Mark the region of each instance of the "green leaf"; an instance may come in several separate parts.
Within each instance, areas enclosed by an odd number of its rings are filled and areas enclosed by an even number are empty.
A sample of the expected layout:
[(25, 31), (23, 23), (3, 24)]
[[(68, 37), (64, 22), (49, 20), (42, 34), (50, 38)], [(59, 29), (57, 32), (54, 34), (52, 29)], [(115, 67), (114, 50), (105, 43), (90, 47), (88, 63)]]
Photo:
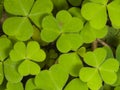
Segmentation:
[(35, 87), (34, 80), (34, 78), (30, 78), (26, 83), (25, 88), (25, 90), (40, 90), (42, 89), (38, 89), (36, 85)]
[(74, 6), (79, 6), (81, 4), (82, 0), (68, 0), (71, 5)]
[[(35, 82), (36, 86), (40, 88), (40, 89), (49, 90), (62, 90), (62, 89), (64, 86), (68, 78), (68, 74), (66, 73), (62, 67), (62, 65), (61, 67), (58, 63), (57, 65), (53, 65), (49, 70), (44, 70), (39, 73), (35, 78)], [(46, 83), (47, 81), (47, 85)]]
[(10, 36), (14, 36), (15, 38), (21, 41), (25, 41), (29, 39), (30, 39), (31, 35), (32, 37), (33, 32), (33, 28), (29, 20), (27, 19), (29, 18), (23, 17), (13, 17), (6, 19), (3, 25), (3, 29), (4, 33)]
[(23, 77), (18, 73), (17, 68), (17, 66), (21, 63), (19, 62), (13, 62), (9, 59), (7, 59), (4, 63), (4, 71), (5, 77), (9, 82), (13, 83), (17, 83), (21, 81)]
[(4, 0), (4, 5), (5, 9), (8, 13), (16, 15), (20, 15), (27, 16), (29, 13), (32, 6), (34, 2), (34, 0)]
[(27, 46), (27, 51), (26, 49), (27, 54), (27, 58), (31, 59), (32, 60), (37, 62), (41, 62), (45, 60), (46, 56), (45, 52), (41, 49), (40, 48), (39, 42), (38, 44), (36, 41), (32, 41), (28, 43)]
[(30, 13), (29, 16), (30, 18), (35, 24), (37, 26), (40, 28), (41, 28), (41, 24), (43, 17), (44, 17), (48, 14), (50, 14), (53, 8), (53, 5), (51, 1), (49, 0), (36, 0), (36, 2), (34, 4), (33, 8), (32, 8)]
[(74, 79), (68, 83), (68, 84), (65, 88), (64, 90), (72, 90), (76, 89), (77, 90), (88, 90), (88, 88), (87, 84), (81, 81), (80, 79), (76, 78)]
[(108, 3), (107, 9), (108, 8), (109, 17), (111, 21), (113, 27), (116, 28), (120, 28), (120, 20), (119, 22), (120, 16), (120, 10), (117, 8), (120, 8), (120, 2), (119, 2), (116, 0), (112, 1), (109, 5)]
[(118, 86), (113, 89), (115, 90), (120, 90), (120, 86)]
[(84, 18), (89, 21), (91, 26), (96, 29), (100, 29), (104, 28), (107, 21), (107, 18), (106, 7), (103, 5), (91, 2), (89, 2), (85, 4), (82, 6), (81, 12)]
[(118, 45), (116, 51), (116, 58), (120, 63), (120, 45)]
[(7, 85), (7, 89), (5, 90), (24, 90), (23, 86), (21, 82), (15, 83), (8, 82)]
[(84, 67), (80, 70), (80, 72), (79, 76), (82, 81), (87, 82), (88, 87), (93, 90), (99, 90), (102, 85), (102, 81), (98, 71), (96, 68)]
[(95, 3), (97, 3), (106, 5), (108, 1), (109, 0), (88, 0)]
[(59, 51), (63, 53), (65, 53), (71, 50), (76, 51), (83, 43), (82, 36), (81, 38), (80, 34), (76, 34), (72, 33), (74, 34), (70, 33), (72, 34), (62, 34), (58, 40), (57, 41), (56, 45)]
[(31, 75), (37, 75), (40, 71), (40, 66), (33, 62), (29, 60), (24, 60), (20, 65), (19, 64), (18, 71), (22, 76), (26, 76), (30, 74)]
[(2, 62), (0, 62), (0, 86), (2, 84), (4, 79), (3, 66)]
[[(82, 62), (79, 57), (76, 53), (67, 53), (69, 54), (64, 54), (60, 55), (58, 59), (58, 63), (63, 67), (64, 70), (65, 68), (66, 72), (67, 72), (72, 76), (76, 77), (79, 76), (79, 72), (82, 66), (83, 66), (82, 63)], [(70, 63), (69, 64), (69, 62), (70, 62)]]
[(0, 61), (4, 61), (5, 58), (7, 58), (12, 47), (12, 43), (11, 42), (8, 38), (0, 37)]
[(84, 55), (84, 59), (85, 63), (86, 63), (91, 66), (95, 67), (99, 67), (104, 61), (106, 57), (106, 53), (107, 54), (105, 49), (103, 48), (98, 48), (93, 51), (95, 52), (88, 51), (90, 52), (88, 52)]
[(115, 83), (117, 79), (117, 75), (116, 72), (117, 72), (119, 68), (119, 64), (117, 60), (115, 59), (109, 58), (111, 59), (108, 59), (101, 65), (100, 70), (101, 75), (105, 83), (110, 84), (111, 84)]
[(85, 57), (84, 56), (86, 52), (86, 48), (84, 47), (82, 47), (77, 50), (77, 54), (81, 56), (81, 57)]
[(13, 61), (19, 61), (23, 60), (26, 56), (25, 57), (26, 53), (25, 50), (26, 52), (26, 47), (24, 43), (22, 42), (17, 42), (17, 44), (16, 42), (12, 51), (11, 49), (10, 55), (10, 59)]

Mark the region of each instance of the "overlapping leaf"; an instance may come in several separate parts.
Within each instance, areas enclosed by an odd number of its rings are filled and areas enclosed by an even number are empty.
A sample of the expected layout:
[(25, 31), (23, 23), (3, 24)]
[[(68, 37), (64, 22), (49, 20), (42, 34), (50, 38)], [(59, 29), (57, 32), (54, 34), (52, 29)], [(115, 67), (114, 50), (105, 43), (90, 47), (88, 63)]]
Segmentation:
[(119, 22), (120, 16), (120, 10), (118, 8), (120, 7), (120, 3), (119, 0), (114, 0), (107, 5), (108, 1), (109, 0), (88, 0), (89, 2), (84, 3), (82, 7), (82, 11), (81, 11), (84, 18), (89, 21), (91, 26), (96, 29), (100, 29), (102, 28), (106, 25), (107, 19), (107, 10), (108, 8), (108, 13), (113, 27), (118, 28), (120, 28), (120, 20)]
[[(106, 50), (103, 48), (98, 48), (93, 52), (88, 52), (84, 55), (84, 59), (85, 63), (93, 67), (83, 67), (80, 71), (80, 77), (82, 81), (87, 82), (88, 86), (93, 90), (99, 89), (102, 85), (102, 79), (106, 84), (110, 84), (111, 85), (116, 82), (117, 78), (117, 76), (116, 72), (117, 72), (119, 68), (119, 64), (117, 60), (113, 58), (110, 58), (106, 60), (105, 61), (106, 57)], [(95, 87), (94, 84), (94, 83), (96, 83)]]
[(40, 28), (41, 28), (41, 23), (39, 23), (43, 20), (42, 19), (46, 14), (50, 14), (50, 13), (52, 10), (53, 6), (51, 1), (49, 0), (36, 0), (38, 1), (30, 0), (4, 0), (4, 6), (6, 11), (11, 14), (16, 15), (12, 17), (7, 19), (6, 20), (3, 25), (3, 29), (4, 33), (10, 36), (14, 36), (17, 40), (24, 41), (28, 40), (28, 38), (29, 40), (31, 36), (32, 38), (33, 32), (33, 27), (29, 19), (30, 18), (34, 23), (34, 24)]
[[(63, 69), (62, 66), (58, 64), (57, 65), (53, 65), (49, 70), (44, 70), (39, 73), (35, 78), (35, 85), (39, 88), (45, 90), (62, 90), (62, 89), (64, 86), (68, 78), (68, 73), (64, 71), (64, 67)], [(46, 83), (47, 81), (47, 85)]]
[[(83, 22), (81, 21), (82, 20), (76, 17), (72, 17), (67, 11), (63, 10), (59, 12), (58, 12), (56, 16), (56, 19), (52, 16), (51, 15), (44, 18), (42, 23), (43, 29), (41, 33), (42, 40), (46, 41), (47, 42), (52, 42), (56, 40), (58, 37), (57, 43), (57, 47), (59, 51), (63, 52), (67, 52), (71, 50), (75, 50), (80, 46), (82, 45), (83, 41), (82, 42), (82, 38), (79, 34), (80, 29), (81, 30), (83, 26)], [(79, 43), (78, 41), (79, 39)]]
[[(74, 76), (79, 76), (79, 72), (81, 67), (83, 66), (81, 61), (79, 57), (76, 53), (69, 53), (67, 54), (63, 54), (58, 58), (58, 62), (66, 71), (67, 72), (71, 75)], [(69, 64), (69, 62), (70, 62), (70, 63)]]
[[(11, 60), (14, 61), (21, 61), (23, 62), (19, 65), (18, 70), (21, 75), (25, 76), (29, 74), (35, 75), (39, 73), (40, 71), (40, 69), (39, 64), (38, 66), (35, 62), (41, 62), (45, 59), (46, 56), (44, 51), (41, 49), (40, 48), (39, 44), (35, 41), (30, 41), (27, 45), (27, 46), (22, 42), (18, 42), (14, 45), (14, 49), (12, 51), (11, 49), (10, 56)], [(36, 61), (34, 62), (32, 61)], [(27, 69), (24, 69), (25, 68)]]

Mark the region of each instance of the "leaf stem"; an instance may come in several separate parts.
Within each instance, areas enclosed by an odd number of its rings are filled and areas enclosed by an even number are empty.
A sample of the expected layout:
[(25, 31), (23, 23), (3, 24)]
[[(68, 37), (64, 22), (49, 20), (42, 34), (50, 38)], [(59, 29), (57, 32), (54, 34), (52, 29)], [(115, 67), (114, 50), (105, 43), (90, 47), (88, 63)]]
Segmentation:
[(92, 49), (93, 51), (97, 48), (98, 44), (97, 46), (98, 42), (96, 39), (92, 44)]
[(96, 39), (97, 41), (98, 42), (104, 46), (111, 47), (109, 45), (102, 40), (100, 39)]

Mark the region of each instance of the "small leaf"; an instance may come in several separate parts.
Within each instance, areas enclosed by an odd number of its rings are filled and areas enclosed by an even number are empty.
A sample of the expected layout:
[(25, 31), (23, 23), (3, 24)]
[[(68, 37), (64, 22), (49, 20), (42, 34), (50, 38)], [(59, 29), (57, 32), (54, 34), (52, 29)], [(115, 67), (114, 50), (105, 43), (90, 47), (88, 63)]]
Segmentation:
[(26, 50), (27, 54), (27, 58), (28, 58), (34, 61), (40, 62), (44, 60), (45, 60), (46, 55), (44, 51), (41, 49), (40, 48), (39, 42), (38, 44), (36, 41), (32, 41), (28, 43), (27, 46), (27, 52)]
[(5, 9), (8, 13), (16, 15), (20, 15), (27, 16), (29, 13), (32, 6), (34, 2), (34, 0), (4, 0), (4, 5)]
[(15, 38), (21, 41), (25, 41), (29, 39), (30, 39), (31, 35), (32, 37), (33, 32), (33, 28), (29, 20), (27, 19), (29, 18), (23, 17), (13, 17), (6, 19), (3, 25), (3, 29), (4, 33), (10, 36), (15, 36)]
[(3, 66), (2, 62), (0, 62), (0, 86), (2, 84), (4, 79)]
[[(35, 82), (36, 86), (40, 88), (40, 89), (49, 90), (62, 90), (62, 89), (66, 82), (68, 78), (68, 74), (66, 73), (62, 67), (62, 65), (61, 67), (58, 63), (57, 65), (53, 65), (49, 70), (44, 70), (39, 73), (35, 78)], [(46, 83), (47, 81), (47, 85)]]
[(15, 49), (11, 50), (10, 55), (10, 59), (13, 61), (19, 61), (23, 60), (26, 56), (24, 55), (26, 55), (25, 50), (26, 52), (26, 47), (24, 43), (22, 42), (17, 42), (16, 44), (15, 42), (14, 48)]
[(72, 90), (76, 89), (77, 90), (88, 90), (88, 88), (87, 84), (81, 81), (80, 79), (76, 78), (74, 79), (68, 83), (68, 84), (65, 88), (64, 90)]
[[(79, 57), (76, 53), (67, 53), (69, 54), (64, 54), (60, 55), (59, 59), (58, 57), (58, 62), (66, 71), (67, 72), (71, 75), (75, 77), (78, 76), (79, 76), (79, 72), (81, 67), (83, 66), (82, 63), (82, 62)], [(70, 63), (67, 62), (72, 62)]]
[(79, 76), (82, 81), (87, 82), (88, 87), (93, 90), (99, 90), (102, 85), (102, 81), (98, 71), (96, 68), (84, 67), (80, 70), (80, 72)]
[(8, 82), (7, 85), (7, 89), (5, 90), (24, 90), (23, 86), (21, 82), (15, 83)]
[(79, 6), (81, 4), (82, 0), (68, 0), (71, 5), (75, 6)]
[[(89, 65), (95, 67), (99, 67), (104, 61), (106, 57), (106, 53), (105, 49), (101, 48), (97, 48), (97, 50), (96, 48), (94, 52), (87, 52), (84, 56), (84, 61)], [(91, 62), (91, 60), (92, 60), (92, 61)]]
[[(101, 75), (105, 83), (110, 84), (111, 84), (115, 83), (117, 79), (117, 75), (116, 72), (117, 72), (119, 68), (119, 64), (117, 60), (115, 59), (109, 58), (111, 59), (108, 59), (101, 65), (100, 70)], [(111, 79), (110, 80), (110, 78), (111, 78)]]
[(91, 2), (89, 2), (85, 4), (82, 6), (81, 12), (84, 18), (89, 21), (91, 26), (96, 29), (99, 29), (104, 28), (107, 21), (107, 18), (106, 7), (103, 5)]
[(112, 1), (112, 2), (108, 4), (107, 8), (108, 8), (109, 17), (111, 21), (113, 27), (116, 28), (120, 28), (120, 20), (119, 22), (120, 16), (120, 10), (117, 8), (120, 8), (120, 2), (117, 2), (120, 0), (116, 1), (118, 0), (116, 0)]
[(53, 5), (51, 1), (49, 0), (37, 0), (34, 4), (33, 8), (32, 8), (30, 13), (29, 16), (30, 18), (35, 24), (37, 26), (40, 28), (41, 28), (41, 24), (43, 17), (44, 17), (48, 14), (50, 14), (53, 8)]
[(17, 83), (21, 81), (23, 77), (18, 73), (17, 68), (17, 66), (21, 63), (19, 62), (13, 62), (9, 59), (7, 59), (4, 63), (4, 71), (5, 77), (9, 82), (13, 83)]
[(31, 61), (27, 60), (24, 61), (20, 64), (18, 68), (18, 72), (23, 76), (26, 76), (30, 74), (32, 75), (36, 75), (40, 72), (40, 68), (39, 65), (38, 65), (35, 63)]
[(6, 38), (2, 37), (0, 37), (0, 61), (4, 61), (5, 58), (7, 58), (12, 47), (12, 44), (10, 40)]

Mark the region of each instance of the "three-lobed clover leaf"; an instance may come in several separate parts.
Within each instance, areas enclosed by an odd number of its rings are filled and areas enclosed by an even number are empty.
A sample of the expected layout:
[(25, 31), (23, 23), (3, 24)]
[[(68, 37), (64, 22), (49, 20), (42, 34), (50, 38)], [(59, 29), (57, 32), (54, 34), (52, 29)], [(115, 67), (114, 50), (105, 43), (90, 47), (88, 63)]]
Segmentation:
[[(47, 15), (45, 14), (50, 14), (52, 10), (53, 6), (51, 1), (49, 0), (35, 0), (37, 1), (31, 0), (4, 0), (4, 6), (6, 11), (11, 14), (15, 16), (13, 16), (5, 20), (5, 22), (3, 24), (3, 29), (4, 33), (10, 36), (14, 36), (17, 40), (24, 41), (25, 41), (31, 38), (33, 34), (33, 29), (34, 29), (32, 25), (31, 21), (35, 23), (34, 24), (40, 28), (41, 28), (41, 26), (40, 22), (41, 22), (43, 17)], [(32, 20), (29, 20), (30, 19)]]
[(28, 43), (26, 47), (25, 43), (21, 42), (17, 42), (14, 46), (14, 48), (15, 49), (11, 50), (10, 55), (10, 59), (13, 61), (21, 61), (20, 65), (18, 67), (18, 71), (21, 75), (25, 76), (29, 74), (35, 75), (39, 73), (40, 71), (40, 66), (34, 62), (40, 62), (45, 61), (43, 60), (47, 57), (46, 56), (45, 52), (41, 49), (40, 48), (39, 44), (35, 41), (31, 41), (29, 42)]
[(88, 23), (87, 22), (81, 31), (80, 35), (82, 36), (84, 43), (89, 43), (93, 42), (96, 38), (102, 38), (107, 34), (108, 30), (107, 26), (103, 27), (105, 28), (100, 29), (96, 29), (92, 28), (90, 24)]
[(120, 16), (120, 10), (118, 9), (116, 9), (120, 7), (120, 3), (119, 0), (115, 0), (111, 2), (108, 4), (107, 5), (108, 1), (109, 0), (88, 0), (87, 2), (83, 4), (81, 12), (84, 18), (89, 21), (90, 24), (93, 28), (98, 29), (104, 28), (105, 24), (106, 26), (107, 18), (107, 11), (108, 9), (108, 13), (113, 27), (118, 28), (120, 28), (120, 20), (119, 22)]
[(103, 80), (106, 84), (110, 84), (111, 85), (115, 83), (117, 79), (117, 75), (116, 72), (118, 71), (119, 67), (119, 63), (116, 59), (112, 58), (106, 59), (107, 52), (106, 51), (104, 48), (96, 48), (94, 52), (90, 52), (92, 51), (86, 53), (84, 56), (84, 62), (90, 66), (93, 66), (91, 67), (83, 67), (80, 71), (79, 75), (81, 80), (85, 82), (87, 82), (88, 87), (93, 90), (97, 90), (102, 86), (102, 82)]
[(59, 11), (56, 16), (56, 18), (51, 15), (47, 16), (43, 19), (42, 25), (43, 29), (41, 33), (41, 36), (42, 40), (46, 41), (47, 42), (52, 42), (56, 40), (58, 37), (57, 43), (56, 41), (56, 45), (59, 51), (63, 52), (67, 52), (71, 50), (75, 50), (79, 48), (77, 47), (80, 47), (82, 44), (83, 43), (82, 38), (79, 33), (80, 31), (83, 27), (83, 22), (81, 21), (82, 20), (76, 17), (72, 17), (69, 13), (68, 11), (64, 10), (61, 11)]
[(35, 80), (35, 85), (39, 88), (43, 90), (62, 90), (64, 86), (65, 85), (68, 78), (68, 74), (64, 69), (63, 67), (62, 69), (62, 66), (58, 64), (55, 65), (53, 65), (49, 70), (45, 70), (41, 71), (38, 75), (36, 75), (34, 82)]
[(73, 89), (80, 90), (88, 90), (88, 88), (87, 84), (81, 81), (80, 79), (76, 78), (74, 79), (68, 83), (64, 90), (75, 90)]
[(70, 75), (75, 77), (79, 76), (79, 72), (82, 66), (83, 66), (82, 63), (82, 62), (77, 54), (78, 53), (66, 53), (68, 54), (63, 54), (59, 56), (58, 61), (58, 62), (66, 71), (66, 73), (67, 71), (69, 75), (70, 73)]

